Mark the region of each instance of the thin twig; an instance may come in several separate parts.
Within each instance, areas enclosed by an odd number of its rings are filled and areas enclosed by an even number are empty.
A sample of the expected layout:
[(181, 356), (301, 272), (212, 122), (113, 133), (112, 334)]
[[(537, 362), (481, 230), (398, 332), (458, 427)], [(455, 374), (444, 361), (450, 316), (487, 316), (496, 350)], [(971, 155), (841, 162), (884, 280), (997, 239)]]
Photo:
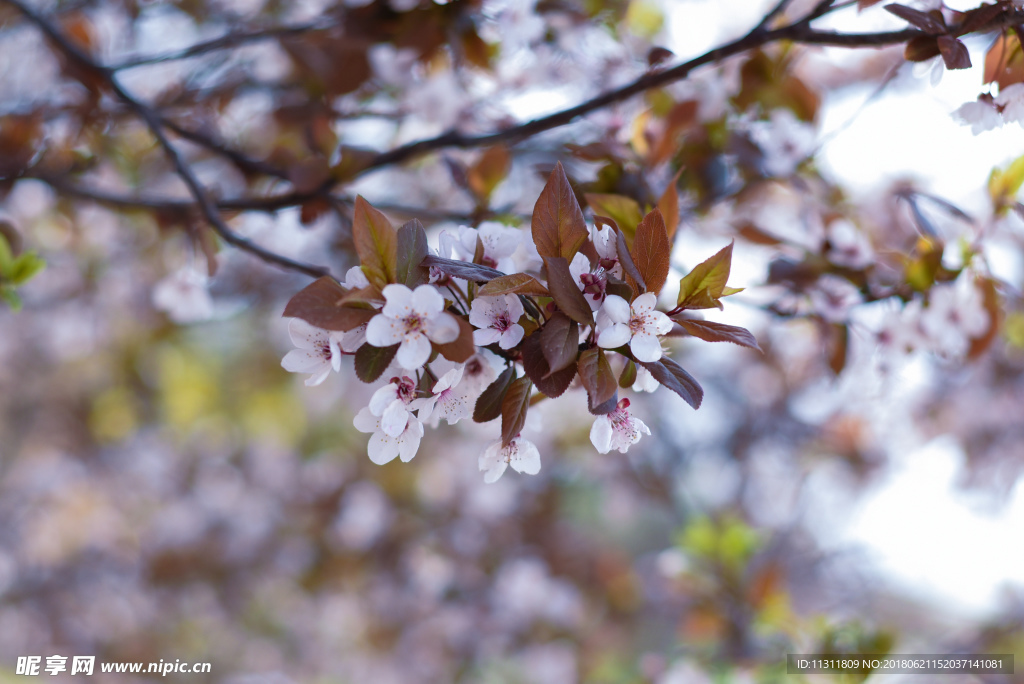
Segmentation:
[(292, 36), (333, 27), (339, 23), (335, 20), (326, 20), (322, 18), (315, 21), (299, 24), (246, 31), (233, 32), (217, 38), (202, 42), (180, 50), (154, 55), (130, 58), (108, 67), (113, 72), (169, 61), (182, 60), (211, 52), (233, 48), (243, 45), (288, 36)]

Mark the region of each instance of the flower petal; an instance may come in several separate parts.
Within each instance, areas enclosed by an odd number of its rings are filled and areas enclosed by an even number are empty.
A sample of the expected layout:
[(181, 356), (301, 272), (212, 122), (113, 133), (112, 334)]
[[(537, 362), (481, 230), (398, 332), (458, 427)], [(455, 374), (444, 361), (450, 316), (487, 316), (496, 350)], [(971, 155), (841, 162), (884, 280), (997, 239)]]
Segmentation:
[(428, 318), (440, 313), (444, 310), (444, 299), (438, 291), (436, 287), (428, 284), (424, 284), (417, 287), (412, 294), (412, 309), (421, 315)]
[(600, 331), (598, 335), (597, 342), (598, 346), (604, 348), (616, 348), (624, 345), (630, 341), (631, 334), (628, 326), (622, 323), (615, 323), (611, 326)]
[(397, 438), (405, 431), (410, 420), (410, 415), (404, 403), (399, 399), (395, 399), (384, 411), (381, 417), (380, 426), (381, 431), (389, 436)]
[(653, 324), (654, 330), (657, 334), (662, 335), (669, 333), (673, 327), (673, 322), (667, 315), (662, 312), (654, 312), (650, 314), (653, 318)]
[(323, 383), (331, 371), (331, 366), (329, 363), (325, 363), (324, 367), (317, 373), (313, 375), (305, 381), (305, 386), (317, 386)]
[(511, 294), (506, 294), (504, 297), (504, 309), (508, 312), (510, 320), (515, 321), (519, 320), (524, 315), (525, 311), (523, 304), (517, 295)]
[(391, 318), (399, 319), (403, 319), (409, 315), (412, 311), (413, 291), (405, 285), (399, 284), (389, 284), (383, 288), (382, 292), (385, 297), (386, 303), (382, 310), (383, 314)]
[(608, 295), (605, 300), (602, 310), (614, 323), (628, 323), (631, 317), (630, 306), (623, 298), (617, 295)]
[(592, 443), (599, 453), (606, 454), (610, 451), (612, 439), (613, 431), (610, 419), (606, 416), (599, 416), (593, 424), (590, 433), (590, 438)]
[(446, 373), (436, 382), (432, 390), (435, 394), (439, 394), (445, 390), (455, 387), (461, 381), (464, 370), (464, 366), (460, 365)]
[(288, 328), (289, 336), (292, 342), (296, 347), (304, 349), (311, 349), (319, 346), (318, 338), (327, 336), (327, 332), (310, 324), (303, 320), (298, 318), (292, 318), (289, 323)]
[(473, 332), (473, 336), (474, 344), (478, 346), (486, 346), (498, 342), (501, 337), (501, 333), (497, 329), (488, 327), (489, 328), (478, 329)]
[(355, 353), (361, 346), (367, 342), (367, 325), (365, 324), (346, 332), (342, 333), (340, 341), (341, 350), (346, 353)]
[(321, 366), (327, 364), (329, 366), (322, 355), (305, 349), (294, 349), (286, 354), (283, 358), (281, 362), (282, 367), (289, 372), (300, 373), (309, 373), (318, 372)]
[(505, 332), (501, 333), (499, 343), (499, 347), (502, 349), (510, 349), (514, 347), (522, 340), (525, 331), (522, 326), (515, 324), (508, 328)]
[(363, 407), (353, 420), (353, 424), (358, 431), (365, 433), (378, 432), (380, 419), (372, 413), (368, 407)]
[(368, 286), (369, 282), (360, 266), (352, 266), (346, 273), (345, 281), (341, 284), (345, 287), (351, 289), (360, 289)]
[(455, 341), (458, 337), (460, 333), (460, 327), (453, 315), (443, 312), (426, 319), (426, 334), (431, 340), (440, 344), (446, 344)]
[(640, 315), (654, 310), (657, 303), (657, 298), (655, 294), (650, 292), (639, 295), (631, 304), (631, 308), (634, 315)]
[(371, 412), (375, 416), (382, 416), (385, 410), (394, 402), (398, 399), (398, 386), (394, 382), (390, 382), (375, 391), (370, 400), (368, 406)]
[(394, 319), (382, 314), (378, 314), (371, 319), (367, 325), (366, 332), (366, 340), (370, 345), (378, 347), (387, 347), (402, 341), (404, 336), (404, 326)]
[(376, 432), (371, 437), (368, 443), (368, 454), (372, 462), (378, 465), (383, 465), (389, 462), (399, 455), (399, 445), (397, 440), (389, 437), (382, 432)]
[(520, 437), (513, 442), (517, 447), (512, 456), (509, 462), (513, 469), (521, 473), (532, 475), (539, 473), (541, 466), (541, 461), (539, 452), (536, 446), (531, 442)]
[(481, 455), (478, 460), (479, 469), (484, 472), (484, 479), (485, 483), (492, 483), (498, 480), (504, 472), (508, 465), (504, 458), (501, 447), (501, 441), (490, 443)]
[(415, 419), (411, 419), (408, 427), (398, 439), (398, 446), (399, 452), (402, 462), (409, 462), (417, 453), (424, 431), (422, 423)]
[[(639, 332), (632, 337), (629, 346), (634, 356), (638, 361), (645, 362), (653, 362), (657, 361), (662, 357), (663, 353), (660, 343), (657, 337), (646, 332)], [(599, 339), (599, 346), (605, 346), (600, 344)]]
[(406, 336), (398, 350), (396, 358), (400, 366), (407, 370), (416, 370), (422, 367), (429, 358), (431, 351), (431, 346), (430, 342), (426, 336), (420, 333), (415, 333)]

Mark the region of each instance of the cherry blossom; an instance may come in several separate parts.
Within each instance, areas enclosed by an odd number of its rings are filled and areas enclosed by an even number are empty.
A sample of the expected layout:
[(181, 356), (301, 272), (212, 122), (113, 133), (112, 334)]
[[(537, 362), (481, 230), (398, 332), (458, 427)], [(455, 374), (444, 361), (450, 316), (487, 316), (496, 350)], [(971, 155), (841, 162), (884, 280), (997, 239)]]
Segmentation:
[(642, 366), (636, 365), (636, 377), (631, 389), (636, 392), (653, 392), (659, 388), (660, 384), (648, 370)]
[(428, 359), (431, 352), (431, 342), (445, 344), (453, 341), (459, 336), (459, 327), (455, 318), (444, 311), (444, 300), (433, 285), (420, 285), (414, 291), (402, 284), (391, 284), (382, 289), (386, 302), (381, 312), (369, 321), (366, 331), (367, 343), (381, 348), (400, 343), (396, 358), (400, 366), (408, 370), (419, 369)]
[(461, 259), (471, 261), (475, 256), (478, 238), (483, 246), (483, 264), (507, 272), (514, 272), (516, 268), (512, 258), (519, 248), (523, 238), (522, 231), (490, 220), (480, 224), (479, 228), (459, 227), (457, 237), (447, 233), (442, 247), (449, 245), (456, 256)]
[(369, 282), (360, 266), (352, 266), (346, 273), (345, 281), (341, 284), (348, 289), (361, 289), (369, 286)]
[(952, 115), (963, 125), (971, 125), (972, 134), (977, 135), (983, 132), (1003, 126), (1004, 121), (1000, 112), (992, 102), (982, 99), (961, 105)]
[(984, 306), (982, 294), (975, 285), (972, 277), (966, 274), (951, 284), (937, 284), (932, 288), (927, 306), (922, 312), (920, 319), (920, 328), (928, 337), (935, 351), (951, 356), (960, 356), (967, 352), (971, 339), (979, 337), (985, 333), (989, 325), (989, 316)]
[(623, 273), (621, 264), (618, 258), (616, 236), (611, 226), (605, 225), (599, 229), (593, 226), (589, 227), (591, 239), (599, 257), (599, 265), (615, 278), (623, 279)]
[(471, 394), (467, 393), (468, 383), (463, 383), (464, 366), (459, 366), (444, 374), (433, 386), (433, 396), (417, 400), (421, 421), (435, 428), (443, 417), (450, 426), (458, 421), (471, 415), (476, 398)]
[(400, 378), (393, 378), (391, 382), (376, 391), (371, 398), (369, 406), (361, 409), (354, 419), (356, 429), (365, 433), (373, 433), (368, 444), (368, 455), (373, 462), (379, 465), (385, 464), (400, 455), (402, 462), (407, 462), (415, 456), (424, 431), (423, 425), (411, 412), (415, 407), (415, 382), (407, 376)]
[(600, 309), (605, 299), (607, 277), (604, 269), (599, 267), (596, 273), (591, 273), (589, 260), (582, 253), (576, 253), (569, 267), (570, 273), (574, 281), (584, 295), (584, 297), (590, 306), (591, 310), (596, 311)]
[(308, 386), (318, 386), (324, 381), (332, 369), (338, 371), (341, 366), (340, 333), (320, 329), (298, 318), (293, 318), (289, 323), (289, 335), (292, 342), (297, 348), (287, 353), (281, 363), (282, 367), (289, 372), (312, 374), (304, 383)]
[(167, 313), (171, 320), (177, 323), (186, 324), (208, 320), (214, 316), (213, 302), (208, 289), (208, 278), (202, 273), (187, 266), (168, 276), (156, 284), (153, 291), (152, 300), (155, 307)]
[(1020, 83), (1015, 83), (1000, 90), (999, 94), (995, 98), (994, 103), (1000, 108), (1004, 122), (1010, 123), (1015, 122), (1024, 127), (1024, 84)]
[(524, 337), (524, 329), (517, 322), (524, 314), (524, 308), (517, 295), (508, 294), (488, 297), (478, 297), (473, 300), (468, 321), (479, 329), (473, 332), (474, 343), (480, 346), (485, 346), (497, 342), (500, 348), (509, 349), (517, 345)]
[(608, 295), (597, 317), (598, 338), (596, 343), (603, 348), (616, 348), (628, 344), (636, 359), (643, 362), (654, 362), (659, 360), (663, 353), (658, 336), (668, 333), (672, 328), (672, 321), (663, 313), (655, 310), (657, 300), (653, 293), (643, 293), (630, 304), (617, 295)]
[(479, 458), (479, 469), (484, 472), (484, 483), (492, 483), (498, 480), (509, 465), (518, 472), (533, 475), (539, 472), (541, 465), (539, 451), (533, 443), (518, 435), (503, 449), (500, 440), (489, 444)]
[(750, 124), (751, 139), (759, 146), (764, 154), (764, 169), (770, 176), (788, 176), (793, 174), (801, 163), (814, 152), (817, 142), (815, 128), (797, 119), (790, 109), (774, 109), (768, 122), (760, 121)]
[(649, 428), (639, 419), (631, 416), (628, 409), (630, 402), (626, 397), (618, 402), (615, 409), (608, 414), (600, 416), (595, 420), (590, 432), (591, 442), (600, 453), (605, 454), (614, 448), (621, 453), (626, 453), (631, 445), (639, 441), (642, 433), (651, 434)]

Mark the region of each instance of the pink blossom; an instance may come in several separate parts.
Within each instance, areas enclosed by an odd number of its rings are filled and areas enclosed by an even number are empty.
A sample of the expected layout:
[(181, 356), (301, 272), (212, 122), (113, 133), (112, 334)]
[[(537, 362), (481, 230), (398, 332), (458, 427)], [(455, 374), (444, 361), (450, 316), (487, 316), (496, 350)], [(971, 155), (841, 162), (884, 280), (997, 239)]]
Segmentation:
[(659, 360), (663, 353), (658, 336), (668, 333), (672, 328), (672, 321), (663, 313), (655, 310), (656, 296), (652, 293), (643, 293), (630, 304), (617, 295), (608, 295), (597, 317), (598, 338), (596, 343), (603, 348), (615, 348), (628, 344), (637, 361), (654, 362)]
[(651, 434), (649, 428), (639, 419), (631, 416), (628, 410), (630, 402), (625, 398), (619, 401), (615, 409), (608, 414), (600, 416), (595, 420), (590, 432), (591, 442), (600, 453), (605, 454), (614, 448), (621, 453), (626, 453), (631, 445), (639, 441), (642, 433)]
[(489, 444), (479, 458), (479, 469), (485, 473), (484, 477), (485, 483), (492, 483), (498, 480), (509, 465), (518, 472), (533, 475), (539, 472), (541, 465), (539, 452), (533, 443), (517, 435), (508, 445), (503, 448), (500, 440)]
[(487, 297), (477, 297), (472, 303), (469, 319), (470, 323), (479, 329), (473, 332), (474, 343), (481, 346), (497, 343), (501, 349), (511, 349), (521, 341), (524, 335), (524, 329), (516, 322), (524, 315), (524, 308), (517, 295), (507, 294)]
[(444, 300), (433, 285), (420, 285), (414, 291), (402, 284), (389, 284), (383, 290), (386, 302), (381, 312), (369, 321), (366, 331), (367, 343), (381, 348), (400, 343), (396, 358), (400, 366), (408, 370), (419, 369), (428, 359), (431, 352), (431, 342), (445, 344), (453, 341), (459, 336), (459, 326), (454, 317), (444, 311)]
[(324, 381), (332, 369), (336, 371), (340, 370), (341, 352), (339, 345), (341, 333), (320, 329), (298, 318), (293, 318), (289, 323), (289, 335), (292, 342), (297, 348), (287, 353), (281, 363), (282, 367), (289, 372), (312, 374), (304, 383), (308, 386), (316, 386)]

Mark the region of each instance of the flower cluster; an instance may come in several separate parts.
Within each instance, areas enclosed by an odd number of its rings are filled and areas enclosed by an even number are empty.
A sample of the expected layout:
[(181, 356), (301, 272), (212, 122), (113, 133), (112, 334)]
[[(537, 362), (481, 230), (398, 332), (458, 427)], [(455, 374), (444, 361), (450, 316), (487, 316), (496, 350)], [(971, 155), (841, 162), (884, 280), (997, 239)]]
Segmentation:
[(976, 101), (965, 103), (954, 112), (954, 117), (964, 125), (971, 125), (973, 135), (1000, 127), (1007, 123), (1017, 123), (1024, 127), (1024, 83), (1016, 83), (1001, 89), (996, 97), (986, 94), (981, 95)]
[(602, 216), (597, 227), (589, 227), (559, 164), (539, 197), (530, 232), (494, 223), (442, 232), (433, 251), (422, 226), (414, 220), (398, 229), (362, 198), (357, 199), (353, 230), (360, 266), (349, 271), (343, 284), (323, 277), (294, 296), (284, 314), (293, 317), (289, 330), (296, 347), (281, 363), (286, 370), (312, 374), (307, 384), (316, 385), (341, 367), (341, 356), (353, 355), (357, 377), (370, 384), (389, 377), (354, 418), (355, 428), (370, 435), (368, 454), (375, 464), (411, 460), (416, 454), (426, 426), (453, 425), (464, 419), (499, 424), (498, 438), (483, 448), (478, 464), (486, 482), (495, 482), (509, 466), (519, 473), (538, 474), (542, 460), (537, 446), (523, 435), (529, 408), (544, 399), (558, 397), (574, 386), (585, 389), (589, 409), (596, 417), (589, 437), (599, 453), (625, 452), (651, 430), (630, 412), (630, 400), (618, 396), (620, 387), (648, 393), (663, 385), (697, 408), (703, 395), (699, 384), (665, 353), (664, 339), (676, 329), (713, 341), (735, 341), (757, 347), (748, 332), (684, 315), (685, 310), (721, 307), (720, 298), (739, 291), (726, 286), (731, 259), (731, 245), (698, 266), (681, 280), (676, 306), (667, 312), (658, 311), (658, 296), (669, 275), (669, 255), (678, 213), (666, 220), (657, 206), (627, 231)]

